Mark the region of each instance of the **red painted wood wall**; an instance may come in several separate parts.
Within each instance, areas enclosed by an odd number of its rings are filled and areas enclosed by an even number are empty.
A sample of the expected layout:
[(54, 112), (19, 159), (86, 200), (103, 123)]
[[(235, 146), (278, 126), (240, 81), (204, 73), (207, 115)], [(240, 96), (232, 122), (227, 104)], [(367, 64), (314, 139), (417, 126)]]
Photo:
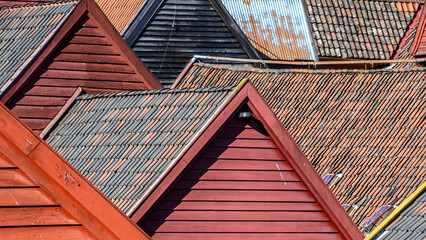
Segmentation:
[(149, 88), (141, 81), (132, 69), (126, 62), (123, 56), (119, 54), (116, 48), (100, 29), (96, 22), (87, 17), (74, 29), (74, 33), (61, 43), (56, 55), (52, 56), (47, 62), (31, 80), (32, 83), (26, 86), (24, 90), (15, 95), (15, 99), (7, 103), (7, 106), (22, 120), (37, 133), (41, 132), (60, 110), (78, 87), (82, 87), (87, 93), (112, 91), (133, 90), (145, 90)]
[[(421, 33), (420, 39), (420, 43), (417, 51), (416, 54), (426, 56), (426, 28), (425, 26), (423, 33)], [(424, 20), (425, 23), (423, 24), (426, 24), (426, 20)]]
[(302, 239), (341, 239), (335, 226), (321, 208), (293, 168), (284, 158), (256, 120), (241, 119), (234, 117), (219, 134), (199, 158), (180, 179), (155, 208), (143, 219), (138, 224), (154, 239)]
[(95, 239), (94, 236), (43, 190), (14, 164), (0, 152), (0, 238), (7, 238), (12, 236), (16, 239), (55, 239), (62, 237), (61, 239)]

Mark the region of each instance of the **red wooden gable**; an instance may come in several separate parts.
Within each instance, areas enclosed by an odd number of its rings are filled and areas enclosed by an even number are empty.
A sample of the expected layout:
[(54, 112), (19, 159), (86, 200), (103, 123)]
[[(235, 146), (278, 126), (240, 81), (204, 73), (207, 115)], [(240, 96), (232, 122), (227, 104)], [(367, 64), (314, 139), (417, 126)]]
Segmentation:
[(147, 235), (128, 218), (79, 173), (27, 127), (8, 111), (4, 105), (0, 103), (0, 239), (119, 239), (150, 239)]
[[(337, 239), (363, 239), (362, 234), (335, 198), (298, 147), (251, 84), (248, 83), (236, 92), (232, 98), (206, 126), (141, 202), (130, 216), (154, 239)], [(253, 112), (254, 117), (246, 119), (240, 117), (240, 112)]]
[(74, 93), (79, 86), (87, 93), (117, 91), (161, 89), (161, 85), (144, 66), (122, 39), (97, 6), (92, 0), (82, 0), (76, 7), (73, 12), (35, 60), (12, 84), (1, 96), (1, 101), (7, 105), (12, 111), (37, 133), (41, 132), (58, 113)]
[(421, 15), (415, 37), (414, 39), (411, 53), (416, 57), (426, 57), (426, 11), (424, 10), (423, 10)]

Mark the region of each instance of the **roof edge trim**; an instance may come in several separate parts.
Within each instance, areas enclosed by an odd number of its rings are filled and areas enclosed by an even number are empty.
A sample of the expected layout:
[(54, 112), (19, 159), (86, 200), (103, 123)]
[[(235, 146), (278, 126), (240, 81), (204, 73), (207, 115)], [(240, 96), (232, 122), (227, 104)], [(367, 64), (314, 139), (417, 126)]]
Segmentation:
[(191, 147), (200, 137), (217, 117), (218, 117), (225, 107), (227, 105), (231, 102), (240, 91), (244, 85), (246, 85), (248, 81), (244, 80), (237, 85), (237, 86), (216, 110), (212, 115), (212, 116), (204, 125), (192, 138), (189, 142), (169, 165), (165, 170), (149, 188), (141, 198), (126, 214), (134, 221), (136, 222), (140, 219), (142, 215), (139, 210), (146, 198), (150, 196), (154, 191), (159, 183), (161, 183), (164, 179), (184, 155), (188, 152)]
[(393, 220), (415, 200), (426, 188), (426, 182), (423, 182), (421, 186), (414, 191), (410, 196), (405, 199), (397, 208), (373, 230), (365, 239), (366, 240), (371, 240), (387, 226), (391, 223), (392, 219)]
[[(70, 17), (76, 9), (79, 4), (80, 4), (82, 0), (79, 0), (74, 7), (75, 8), (66, 15), (61, 21), (58, 25), (46, 38), (37, 48), (33, 53), (19, 68), (6, 83), (0, 90), (0, 99), (1, 99), (6, 91), (9, 90), (10, 85), (19, 77), (23, 74), (24, 70), (31, 64), (35, 62), (37, 59), (36, 57), (40, 55), (45, 49), (48, 45), (53, 39), (65, 23)], [(51, 4), (50, 1), (49, 4)]]

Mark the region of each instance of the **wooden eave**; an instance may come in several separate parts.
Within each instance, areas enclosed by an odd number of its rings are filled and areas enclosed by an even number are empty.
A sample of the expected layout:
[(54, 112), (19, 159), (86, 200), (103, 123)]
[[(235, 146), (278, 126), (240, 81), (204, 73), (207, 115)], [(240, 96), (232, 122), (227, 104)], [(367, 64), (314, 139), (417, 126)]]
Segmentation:
[[(143, 4), (137, 14), (129, 24), (123, 33), (123, 38), (128, 44), (130, 46), (134, 43), (140, 34), (146, 27), (152, 18), (164, 2), (164, 0), (160, 0), (158, 1), (148, 1)], [(252, 45), (237, 24), (233, 18), (229, 14), (223, 5), (219, 0), (208, 0), (215, 10), (219, 15), (226, 25), (232, 34), (238, 41), (241, 45), (244, 50), (250, 58), (255, 59), (262, 59), (261, 55)]]
[(422, 37), (426, 30), (426, 12), (423, 5), (419, 9), (419, 11), (422, 11), (419, 21), (418, 27), (413, 41), (413, 45), (411, 49), (411, 55), (415, 56), (416, 57), (421, 57), (426, 55), (425, 53), (422, 54), (418, 54), (419, 47), (421, 43)]
[(0, 102), (0, 152), (13, 162), (16, 166), (33, 180), (59, 204), (65, 209), (90, 232), (96, 237), (100, 239), (151, 239), (107, 198), (44, 141), (14, 115)]
[(162, 89), (161, 85), (130, 48), (122, 39), (120, 35), (108, 20), (93, 0), (81, 0), (65, 21), (56, 32), (53, 37), (42, 46), (41, 49), (26, 66), (24, 70), (20, 73), (0, 96), (0, 101), (7, 105), (11, 99), (15, 96), (15, 94), (25, 87), (27, 83), (36, 72), (43, 64), (45, 60), (52, 56), (58, 49), (62, 40), (66, 38), (70, 33), (75, 25), (86, 15), (98, 23), (105, 34), (117, 47), (116, 49), (129, 65), (136, 74), (149, 89)]
[(255, 116), (264, 126), (273, 141), (276, 143), (279, 150), (288, 160), (302, 179), (319, 203), (323, 208), (325, 213), (332, 219), (340, 233), (347, 239), (363, 239), (363, 235), (337, 200), (319, 175), (286, 130), (260, 95), (255, 88), (250, 82), (244, 81), (235, 89), (233, 94), (224, 104), (184, 150), (163, 175), (138, 204), (129, 215), (134, 222), (143, 221), (152, 209), (156, 206), (172, 187), (177, 180), (188, 168), (200, 153), (218, 133), (221, 128), (236, 112), (242, 105), (247, 104)]

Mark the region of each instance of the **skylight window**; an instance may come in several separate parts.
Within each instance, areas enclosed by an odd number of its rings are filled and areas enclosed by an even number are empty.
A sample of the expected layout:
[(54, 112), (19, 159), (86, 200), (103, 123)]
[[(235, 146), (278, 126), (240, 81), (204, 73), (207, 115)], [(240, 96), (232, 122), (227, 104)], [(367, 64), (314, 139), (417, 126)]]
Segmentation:
[(363, 222), (360, 226), (365, 228), (369, 227), (376, 222), (381, 218), (385, 216), (385, 213), (389, 211), (392, 207), (392, 205), (384, 205), (379, 208), (379, 209), (375, 211), (375, 213)]
[(324, 182), (328, 185), (330, 183), (334, 176), (334, 174), (330, 173), (328, 174), (326, 174), (323, 178)]

